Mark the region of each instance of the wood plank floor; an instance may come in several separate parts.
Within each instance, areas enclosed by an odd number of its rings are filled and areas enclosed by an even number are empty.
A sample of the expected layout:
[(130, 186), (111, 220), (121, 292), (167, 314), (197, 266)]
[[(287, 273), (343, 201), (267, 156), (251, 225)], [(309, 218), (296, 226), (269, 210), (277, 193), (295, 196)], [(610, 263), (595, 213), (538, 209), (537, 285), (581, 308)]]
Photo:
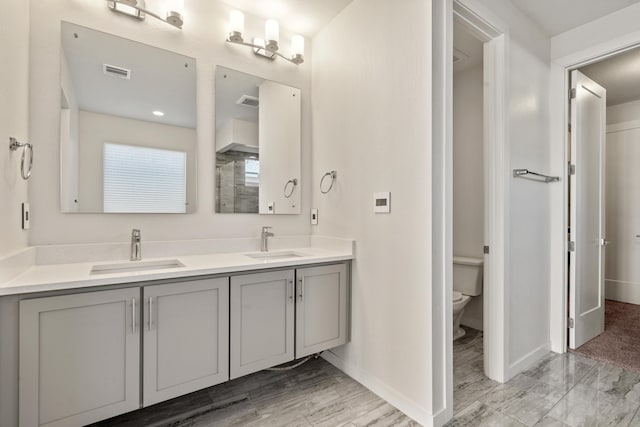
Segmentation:
[(165, 402), (95, 424), (94, 427), (116, 426), (121, 427), (186, 427), (225, 426), (325, 426), (329, 427), (344, 426), (352, 427), (361, 426), (420, 426), (416, 422), (319, 357), (289, 371), (263, 371)]

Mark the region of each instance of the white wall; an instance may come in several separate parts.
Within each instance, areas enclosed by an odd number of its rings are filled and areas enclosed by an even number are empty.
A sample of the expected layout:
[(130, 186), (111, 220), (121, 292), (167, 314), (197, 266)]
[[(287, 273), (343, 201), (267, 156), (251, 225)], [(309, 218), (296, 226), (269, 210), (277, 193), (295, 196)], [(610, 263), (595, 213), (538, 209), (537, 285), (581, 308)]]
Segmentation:
[(79, 210), (83, 212), (99, 212), (103, 211), (104, 187), (103, 170), (104, 162), (103, 155), (104, 143), (108, 142), (163, 149), (183, 151), (187, 153), (187, 201), (195, 200), (197, 165), (197, 135), (194, 129), (108, 115), (81, 110), (79, 114), (79, 139), (80, 143), (79, 170)]
[(63, 50), (61, 52), (61, 82), (62, 100), (60, 126), (60, 133), (61, 203), (62, 210), (66, 212), (74, 212), (78, 210), (79, 174), (79, 146), (78, 142), (79, 122), (79, 109), (75, 92), (67, 60)]
[[(0, 27), (0, 40), (2, 40), (2, 61), (0, 61), (0, 119), (0, 257), (22, 249), (27, 246), (28, 232), (21, 229), (21, 202), (28, 202), (28, 185), (20, 176), (20, 160), (22, 151), (9, 152), (9, 137), (14, 137), (23, 142), (30, 142), (28, 130), (28, 107), (29, 95), (28, 78), (29, 56), (29, 3), (22, 0), (3, 0), (3, 10), (9, 18)], [(40, 155), (36, 146), (36, 156)]]
[[(310, 103), (312, 57), (310, 43), (306, 47), (306, 62), (298, 67), (284, 61), (269, 61), (256, 57), (250, 49), (225, 43), (229, 8), (221, 2), (206, 0), (186, 1), (185, 24), (182, 31), (151, 18), (141, 22), (112, 13), (102, 1), (83, 2), (63, 0), (42, 1), (31, 0), (30, 84), (31, 94), (30, 127), (31, 137), (36, 147), (37, 162), (31, 184), (33, 219), (30, 241), (32, 245), (60, 243), (111, 242), (128, 240), (131, 228), (141, 228), (145, 240), (241, 237), (256, 237), (263, 225), (273, 226), (276, 235), (309, 234), (308, 215), (273, 216), (214, 214), (215, 149), (214, 144), (214, 71), (218, 64), (302, 89), (302, 212), (308, 212), (310, 205), (311, 152)], [(196, 213), (187, 215), (145, 214), (60, 214), (59, 169), (60, 52), (60, 20), (68, 21), (196, 58), (198, 91), (198, 204)], [(263, 34), (265, 20), (246, 15), (246, 33), (250, 36)], [(282, 50), (289, 51), (289, 33), (281, 28)], [(148, 0), (147, 7), (153, 10), (162, 10), (164, 2)]]
[[(453, 83), (453, 255), (483, 259), (484, 233), (484, 203), (483, 132), (483, 65), (479, 65), (455, 73)], [(479, 330), (483, 330), (483, 295), (472, 298), (465, 308), (462, 324)], [(454, 291), (456, 286), (454, 281)]]
[(549, 39), (543, 31), (508, 0), (481, 0), (477, 3), (486, 7), (508, 27), (507, 64), (508, 71), (507, 96), (507, 169), (504, 173), (507, 196), (507, 240), (505, 248), (507, 320), (505, 341), (507, 348), (507, 379), (532, 364), (549, 349), (549, 305), (550, 185), (512, 177), (512, 168), (525, 168), (538, 172), (557, 175), (560, 171), (550, 171), (550, 158), (548, 142), (549, 128)]
[(640, 256), (640, 238), (636, 237), (640, 232), (640, 178), (638, 164), (640, 157), (640, 100), (613, 106), (607, 108), (607, 118), (608, 126), (606, 140), (606, 215), (606, 238), (610, 241), (605, 253), (605, 274), (606, 298), (627, 303), (640, 304), (640, 265), (637, 261)]
[(454, 74), (453, 89), (453, 241), (454, 255), (468, 257), (482, 258), (484, 241), (484, 216), (483, 129), (483, 79), (482, 64), (481, 64)]
[(640, 120), (640, 100), (634, 101), (607, 107), (606, 114), (606, 119), (607, 125), (628, 122), (638, 120)]
[[(552, 71), (551, 76), (551, 131), (549, 141), (551, 153), (552, 170), (566, 172), (568, 158), (565, 147), (568, 102), (567, 97), (568, 80), (566, 70), (593, 60), (593, 59), (637, 44), (640, 40), (640, 31), (638, 25), (640, 18), (640, 2), (551, 38)], [(551, 304), (550, 308), (552, 348), (556, 351), (566, 351), (566, 302), (567, 298), (566, 235), (566, 211), (568, 195), (564, 185), (551, 189), (552, 237), (550, 251), (551, 265), (550, 274)]]
[[(404, 0), (400, 9), (397, 3), (386, 0), (355, 0), (314, 38), (313, 101), (313, 205), (319, 207), (319, 225), (313, 228), (313, 234), (355, 238), (357, 242), (357, 258), (353, 265), (351, 343), (334, 350), (328, 357), (358, 380), (425, 425), (431, 424), (432, 400), (432, 348), (431, 299), (431, 87), (431, 1)], [(373, 192), (391, 191), (391, 214), (373, 214)], [(331, 192), (321, 195), (318, 188), (321, 175), (330, 170), (337, 170), (337, 180)], [(396, 43), (398, 34), (402, 34), (402, 43)]]

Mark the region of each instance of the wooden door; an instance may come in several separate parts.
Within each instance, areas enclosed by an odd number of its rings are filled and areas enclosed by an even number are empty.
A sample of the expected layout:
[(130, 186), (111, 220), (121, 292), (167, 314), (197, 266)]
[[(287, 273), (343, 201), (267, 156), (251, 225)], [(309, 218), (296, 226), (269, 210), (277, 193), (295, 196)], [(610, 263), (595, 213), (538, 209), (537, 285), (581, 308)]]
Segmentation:
[(207, 279), (144, 287), (144, 348), (143, 405), (147, 406), (217, 384), (228, 380), (228, 327), (229, 277), (223, 278)]
[(19, 425), (23, 427), (46, 426), (55, 427), (84, 425), (140, 408), (139, 380), (140, 352), (140, 287), (24, 300), (20, 302), (19, 389)]
[(315, 353), (345, 344), (348, 337), (348, 288), (347, 269), (346, 264), (333, 265), (305, 268), (296, 270), (296, 359)]
[(231, 277), (230, 320), (230, 378), (232, 379), (276, 365), (294, 360), (294, 299), (293, 290), (294, 270), (286, 270), (237, 276)]

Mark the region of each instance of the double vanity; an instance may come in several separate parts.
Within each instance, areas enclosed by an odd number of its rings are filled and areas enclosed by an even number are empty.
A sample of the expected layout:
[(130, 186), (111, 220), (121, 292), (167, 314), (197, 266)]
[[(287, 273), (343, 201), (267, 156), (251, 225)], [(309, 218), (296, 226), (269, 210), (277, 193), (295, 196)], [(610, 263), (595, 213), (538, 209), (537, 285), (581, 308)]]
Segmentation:
[[(124, 245), (77, 245), (31, 248), (11, 265), (21, 264), (29, 257), (34, 262), (17, 276), (0, 283), (0, 345), (17, 344), (15, 353), (4, 360), (0, 370), (3, 396), (19, 395), (14, 407), (19, 413), (19, 426), (79, 426), (115, 416), (344, 344), (349, 340), (349, 283), (353, 241), (311, 236), (293, 239), (301, 246), (275, 248), (268, 252), (257, 251), (257, 241), (234, 242), (236, 246), (255, 250), (221, 253), (218, 242), (196, 242), (197, 250), (184, 241), (174, 247), (166, 242), (148, 243), (148, 253), (172, 255), (135, 261), (112, 260), (97, 262), (90, 259), (124, 250)], [(61, 263), (49, 264), (66, 249), (68, 259)], [(20, 373), (9, 381), (3, 380), (12, 369)], [(72, 261), (73, 253), (85, 255)]]

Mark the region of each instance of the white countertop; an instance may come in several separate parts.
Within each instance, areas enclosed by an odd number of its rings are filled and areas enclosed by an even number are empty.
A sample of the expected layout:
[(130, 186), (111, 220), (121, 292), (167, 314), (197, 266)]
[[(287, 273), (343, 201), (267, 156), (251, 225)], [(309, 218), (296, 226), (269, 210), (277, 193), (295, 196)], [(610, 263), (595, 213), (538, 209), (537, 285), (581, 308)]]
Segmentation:
[(96, 265), (120, 263), (129, 263), (133, 265), (137, 261), (119, 260), (112, 260), (100, 262), (83, 262), (52, 264), (34, 264), (9, 280), (0, 282), (0, 296), (99, 286), (206, 275), (232, 273), (284, 267), (293, 267), (303, 265), (350, 260), (354, 258), (353, 250), (342, 247), (326, 248), (311, 246), (305, 247), (279, 249), (272, 252), (294, 252), (301, 256), (273, 259), (256, 259), (245, 255), (256, 251), (169, 256), (158, 258), (143, 258), (143, 262), (166, 259), (180, 261), (185, 267), (170, 268), (102, 274), (91, 274), (92, 267)]

